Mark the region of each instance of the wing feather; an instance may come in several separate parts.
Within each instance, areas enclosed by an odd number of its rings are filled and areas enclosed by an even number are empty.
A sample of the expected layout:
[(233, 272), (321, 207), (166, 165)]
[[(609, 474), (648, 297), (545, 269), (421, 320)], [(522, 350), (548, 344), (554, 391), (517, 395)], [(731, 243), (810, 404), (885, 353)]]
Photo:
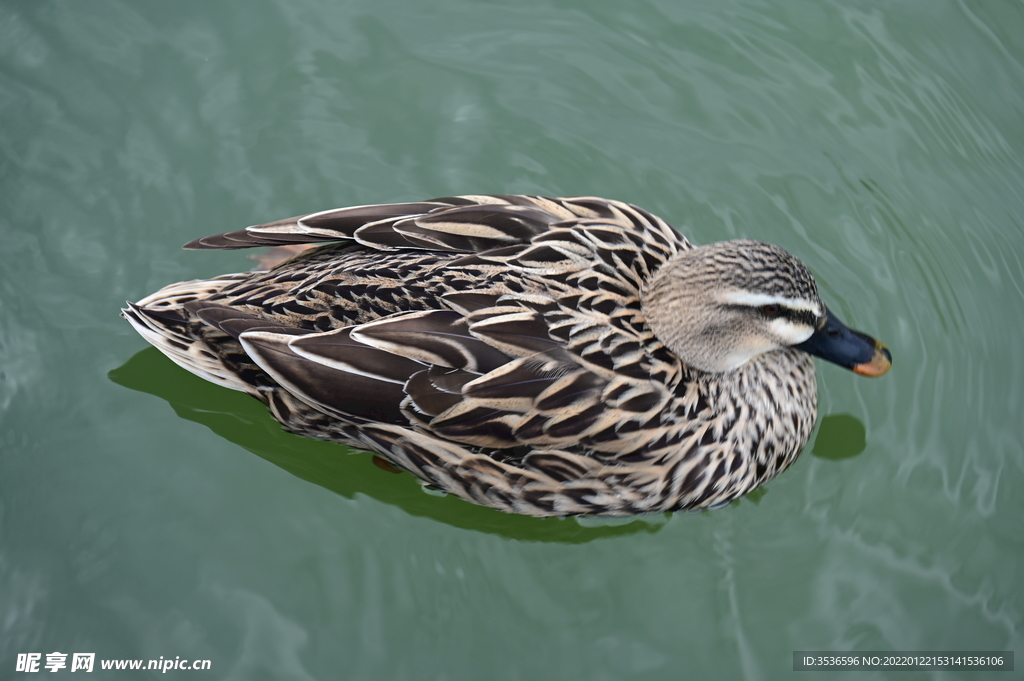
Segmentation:
[[(400, 410), (400, 405), (405, 396), (402, 383), (380, 378), (362, 370), (351, 370), (360, 360), (366, 364), (366, 354), (379, 353), (384, 363), (396, 359), (381, 351), (365, 346), (358, 348), (349, 345), (348, 349), (356, 358), (349, 357), (347, 362), (325, 361), (301, 354), (290, 344), (299, 339), (289, 335), (263, 331), (251, 331), (241, 334), (239, 339), (248, 355), (278, 383), (298, 398), (342, 418), (353, 418), (396, 424), (407, 422)], [(381, 363), (373, 363), (375, 369)]]
[(430, 310), (393, 315), (356, 327), (353, 331), (353, 338), (365, 344), (425, 363), (480, 373), (485, 373), (493, 370), (509, 361), (510, 357), (470, 333), (468, 323), (462, 314), (448, 310)]
[(235, 249), (259, 246), (323, 242), (354, 238), (354, 232), (366, 224), (391, 219), (397, 219), (452, 207), (454, 201), (464, 202), (456, 197), (422, 202), (358, 206), (324, 211), (248, 227), (244, 229), (194, 240), (185, 245), (185, 249)]

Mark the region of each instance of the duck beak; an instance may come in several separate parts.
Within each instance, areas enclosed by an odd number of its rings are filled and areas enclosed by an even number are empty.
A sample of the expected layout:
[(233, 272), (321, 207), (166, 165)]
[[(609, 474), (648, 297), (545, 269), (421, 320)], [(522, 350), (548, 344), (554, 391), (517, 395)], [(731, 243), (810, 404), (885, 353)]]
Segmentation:
[(816, 330), (808, 340), (793, 347), (817, 356), (865, 376), (876, 377), (883, 375), (890, 369), (892, 360), (890, 351), (879, 341), (867, 335), (851, 329), (841, 322), (831, 311), (826, 308), (824, 317), (819, 318)]

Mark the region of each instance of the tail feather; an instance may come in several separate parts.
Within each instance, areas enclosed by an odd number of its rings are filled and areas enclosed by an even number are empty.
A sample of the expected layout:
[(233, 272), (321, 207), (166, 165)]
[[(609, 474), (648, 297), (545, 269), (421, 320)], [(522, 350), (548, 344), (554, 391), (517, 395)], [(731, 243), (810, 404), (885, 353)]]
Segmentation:
[(177, 283), (166, 287), (136, 303), (128, 302), (126, 308), (122, 309), (122, 316), (149, 342), (178, 365), (206, 380), (231, 389), (251, 393), (254, 388), (239, 379), (236, 372), (228, 368), (223, 361), (193, 330), (193, 323), (196, 319), (196, 314), (186, 307), (188, 303), (208, 298), (229, 285), (248, 277), (249, 273), (220, 276), (209, 280), (196, 280)]

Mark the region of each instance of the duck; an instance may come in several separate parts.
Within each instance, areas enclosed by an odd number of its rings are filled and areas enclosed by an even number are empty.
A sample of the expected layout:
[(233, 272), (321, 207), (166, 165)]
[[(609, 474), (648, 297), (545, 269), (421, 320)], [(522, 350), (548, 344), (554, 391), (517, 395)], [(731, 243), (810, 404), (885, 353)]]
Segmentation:
[(740, 238), (696, 246), (662, 219), (626, 202), (592, 197), (553, 198), (529, 195), (463, 195), (416, 202), (358, 206), (317, 212), (194, 240), (185, 249), (232, 249), (302, 245), (307, 249), (271, 268), (172, 284), (124, 308), (121, 313), (143, 337), (179, 366), (213, 383), (248, 394), (263, 402), (286, 431), (371, 452), (392, 467), (409, 472), (426, 486), (499, 511), (540, 517), (621, 516), (720, 508), (756, 489), (792, 465), (808, 442), (818, 414), (814, 355), (864, 376), (879, 377), (891, 367), (891, 353), (880, 341), (844, 325), (822, 302), (813, 276), (801, 261), (777, 245)]

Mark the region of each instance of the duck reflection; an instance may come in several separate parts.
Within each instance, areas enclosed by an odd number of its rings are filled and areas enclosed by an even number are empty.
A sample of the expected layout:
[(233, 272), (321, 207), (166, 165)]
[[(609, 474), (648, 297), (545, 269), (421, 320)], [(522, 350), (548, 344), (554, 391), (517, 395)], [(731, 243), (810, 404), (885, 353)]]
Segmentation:
[(452, 526), (500, 535), (512, 539), (543, 542), (583, 543), (601, 538), (659, 531), (671, 514), (615, 519), (538, 518), (509, 514), (468, 503), (455, 497), (425, 490), (413, 476), (404, 473), (396, 474), (374, 464), (373, 455), (333, 443), (303, 438), (283, 431), (261, 403), (244, 394), (214, 385), (179, 368), (153, 347), (138, 353), (108, 375), (113, 382), (130, 389), (154, 395), (167, 401), (180, 417), (205, 425), (217, 434), (298, 477), (349, 498), (359, 493), (398, 507), (414, 516), (429, 517)]

